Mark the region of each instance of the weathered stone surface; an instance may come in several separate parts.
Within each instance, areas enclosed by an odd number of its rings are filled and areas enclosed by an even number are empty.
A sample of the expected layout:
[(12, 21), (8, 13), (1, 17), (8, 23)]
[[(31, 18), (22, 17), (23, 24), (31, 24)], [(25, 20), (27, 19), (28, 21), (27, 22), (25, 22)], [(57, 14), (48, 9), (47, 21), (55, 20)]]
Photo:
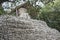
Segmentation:
[(45, 22), (40, 20), (29, 19), (25, 19), (13, 16), (5, 15), (1, 16), (0, 17), (0, 40), (60, 40), (60, 32), (59, 32), (55, 29), (49, 28)]

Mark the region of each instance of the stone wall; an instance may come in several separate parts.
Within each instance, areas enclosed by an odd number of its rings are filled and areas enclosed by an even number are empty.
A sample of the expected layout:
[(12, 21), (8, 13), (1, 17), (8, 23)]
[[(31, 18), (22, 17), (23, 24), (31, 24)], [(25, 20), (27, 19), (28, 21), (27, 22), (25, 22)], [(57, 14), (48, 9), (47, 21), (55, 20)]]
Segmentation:
[(40, 20), (29, 19), (25, 19), (13, 16), (9, 15), (11, 16), (7, 15), (2, 15), (4, 16), (0, 16), (0, 40), (60, 40), (60, 32), (59, 32), (55, 29), (49, 28), (45, 22)]

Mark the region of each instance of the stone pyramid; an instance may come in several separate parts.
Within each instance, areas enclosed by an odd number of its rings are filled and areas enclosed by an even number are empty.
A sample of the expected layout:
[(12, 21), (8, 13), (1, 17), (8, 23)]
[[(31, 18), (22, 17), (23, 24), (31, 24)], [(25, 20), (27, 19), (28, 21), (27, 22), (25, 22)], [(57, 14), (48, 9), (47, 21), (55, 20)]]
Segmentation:
[(53, 29), (47, 26), (46, 22), (40, 20), (30, 19), (26, 19), (22, 18), (9, 15), (1, 15), (0, 18), (0, 40), (60, 40), (60, 32), (59, 32), (55, 29)]

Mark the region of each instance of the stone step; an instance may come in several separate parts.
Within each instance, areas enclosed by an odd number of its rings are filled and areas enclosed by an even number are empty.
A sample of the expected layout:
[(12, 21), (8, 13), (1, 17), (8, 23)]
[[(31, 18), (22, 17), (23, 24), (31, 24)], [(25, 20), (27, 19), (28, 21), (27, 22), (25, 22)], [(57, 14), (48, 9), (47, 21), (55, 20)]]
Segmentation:
[[(24, 26), (23, 25), (17, 26), (11, 25), (7, 25), (7, 28), (15, 28), (19, 29), (17, 28), (24, 29), (34, 29), (36, 27), (31, 27), (29, 26), (28, 28), (28, 25)], [(6, 25), (3, 25), (5, 26), (1, 28), (5, 28)]]
[(15, 23), (9, 23), (3, 22), (3, 25), (0, 26), (6, 26), (10, 28), (16, 28), (27, 29), (32, 29), (36, 27), (32, 26), (32, 24), (27, 25), (29, 24), (23, 24), (25, 25), (21, 24), (20, 24), (13, 22)]
[(11, 33), (15, 33), (24, 34), (28, 34), (36, 32), (35, 31), (35, 29), (21, 29), (13, 28), (9, 28), (8, 32)]
[(46, 36), (43, 37), (39, 34), (23, 34), (17, 35), (19, 34), (14, 34), (10, 36), (9, 34), (9, 39), (12, 40), (10, 39), (14, 40), (13, 39), (18, 40), (22, 39), (21, 40), (23, 39), (28, 40), (26, 39), (32, 40), (36, 40), (40, 38), (44, 38)]

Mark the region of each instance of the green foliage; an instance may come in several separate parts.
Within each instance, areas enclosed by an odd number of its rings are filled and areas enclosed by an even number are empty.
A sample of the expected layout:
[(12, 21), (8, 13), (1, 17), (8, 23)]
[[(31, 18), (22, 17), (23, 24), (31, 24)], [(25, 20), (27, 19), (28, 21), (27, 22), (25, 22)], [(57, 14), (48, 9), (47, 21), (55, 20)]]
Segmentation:
[(53, 28), (55, 28), (60, 31), (60, 2), (59, 4), (60, 0), (59, 2), (55, 2), (53, 6), (52, 3), (48, 3), (44, 8), (40, 9), (40, 13), (39, 16), (40, 14), (39, 19), (42, 20), (46, 21), (49, 26)]
[(55, 11), (60, 11), (60, 0), (55, 0), (54, 3), (54, 7)]
[(0, 5), (0, 15), (5, 14), (5, 12), (4, 12), (2, 7)]

